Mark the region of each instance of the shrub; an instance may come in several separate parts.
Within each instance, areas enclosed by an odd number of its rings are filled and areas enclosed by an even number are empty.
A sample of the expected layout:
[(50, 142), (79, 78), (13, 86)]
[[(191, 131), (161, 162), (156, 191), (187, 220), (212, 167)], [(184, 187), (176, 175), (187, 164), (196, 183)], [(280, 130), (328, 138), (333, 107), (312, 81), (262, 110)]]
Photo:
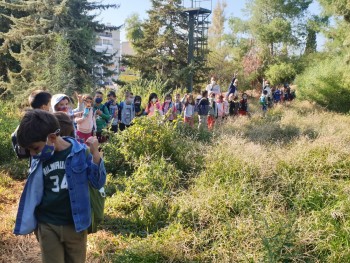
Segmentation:
[(178, 192), (181, 187), (182, 177), (182, 173), (175, 168), (176, 167), (162, 157), (159, 159), (140, 158), (136, 169), (132, 176), (126, 179), (123, 191), (117, 192), (107, 203), (107, 209), (113, 211), (112, 213), (119, 213), (127, 215), (128, 220), (132, 221), (138, 231), (145, 232), (152, 232), (166, 225), (169, 215), (169, 200)]
[(273, 85), (276, 85), (282, 83), (290, 82), (295, 78), (296, 74), (297, 73), (294, 65), (290, 63), (289, 63), (281, 62), (283, 63), (271, 65), (268, 69), (266, 73), (267, 76)]
[(112, 136), (111, 141), (103, 147), (106, 154), (106, 163), (113, 171), (124, 162), (129, 163), (132, 167), (138, 165), (140, 158), (147, 157), (158, 158), (163, 157), (173, 163), (179, 169), (183, 171), (188, 172), (199, 168), (202, 163), (202, 155), (200, 152), (198, 142), (191, 140), (195, 137), (188, 138), (182, 129), (177, 129), (177, 122), (163, 122), (160, 118), (156, 117), (150, 118), (143, 117), (136, 119), (133, 125), (124, 131)]
[(15, 131), (16, 127), (19, 123), (18, 118), (19, 120), (19, 113), (17, 109), (13, 106), (7, 103), (2, 102), (0, 108), (0, 150), (1, 148), (0, 155), (0, 164), (8, 164), (16, 160), (15, 155), (12, 148), (11, 138), (11, 134)]
[(350, 99), (350, 82), (348, 77), (349, 67), (345, 62), (343, 56), (337, 56), (317, 61), (312, 65), (301, 75), (297, 77), (296, 82), (298, 86), (298, 90), (302, 98), (313, 101), (326, 108), (332, 110), (339, 112), (348, 112), (350, 109), (350, 104), (348, 103)]

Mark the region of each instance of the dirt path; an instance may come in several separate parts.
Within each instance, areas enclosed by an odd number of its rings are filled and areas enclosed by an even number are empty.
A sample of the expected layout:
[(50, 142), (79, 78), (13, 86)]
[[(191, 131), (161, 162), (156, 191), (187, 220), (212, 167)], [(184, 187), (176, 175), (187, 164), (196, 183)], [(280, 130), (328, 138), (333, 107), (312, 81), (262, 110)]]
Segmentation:
[[(10, 180), (5, 184), (5, 189), (3, 184), (0, 193), (0, 262), (3, 263), (37, 263), (41, 262), (40, 253), (40, 248), (33, 234), (24, 236), (16, 236), (12, 233), (15, 217), (17, 210), (17, 206), (21, 191), (23, 188), (24, 183)], [(5, 176), (2, 172), (0, 176)]]
[[(41, 263), (41, 255), (39, 243), (38, 243), (34, 234), (23, 236), (17, 236), (12, 233), (14, 225), (15, 218), (17, 211), (19, 198), (24, 186), (24, 181), (16, 181), (7, 176), (3, 171), (0, 171), (0, 263)], [(93, 248), (88, 245), (87, 263), (100, 263), (101, 259), (94, 259), (92, 252)]]

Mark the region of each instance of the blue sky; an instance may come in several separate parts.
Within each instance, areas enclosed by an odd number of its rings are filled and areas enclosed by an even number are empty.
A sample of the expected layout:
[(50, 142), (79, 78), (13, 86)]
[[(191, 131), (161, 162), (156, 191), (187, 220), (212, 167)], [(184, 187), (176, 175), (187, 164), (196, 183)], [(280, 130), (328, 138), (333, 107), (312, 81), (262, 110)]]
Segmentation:
[[(103, 0), (103, 4), (118, 4), (121, 6), (117, 9), (103, 11), (99, 17), (100, 20), (105, 23), (110, 23), (116, 26), (122, 25), (127, 17), (134, 13), (138, 13), (142, 18), (147, 18), (146, 10), (149, 10), (151, 7), (151, 1), (147, 0)], [(244, 18), (242, 10), (245, 6), (246, 0), (226, 0), (227, 4), (227, 7), (225, 12), (227, 17), (232, 15)], [(320, 9), (317, 4), (313, 4), (311, 8), (311, 13), (319, 13)], [(205, 0), (201, 6), (210, 8), (210, 0)], [(124, 29), (121, 32), (121, 40), (126, 42)], [(212, 0), (213, 9), (218, 1), (216, 0)], [(185, 0), (186, 6), (190, 6), (190, 0)]]

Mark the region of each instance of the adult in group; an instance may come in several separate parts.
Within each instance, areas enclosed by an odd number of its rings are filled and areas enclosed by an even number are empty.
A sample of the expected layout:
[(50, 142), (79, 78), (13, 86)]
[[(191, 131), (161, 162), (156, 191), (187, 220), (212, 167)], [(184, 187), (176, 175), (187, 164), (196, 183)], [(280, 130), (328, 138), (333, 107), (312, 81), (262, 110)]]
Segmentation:
[(235, 73), (231, 82), (227, 93), (226, 92), (226, 96), (227, 100), (231, 93), (234, 97), (237, 96), (238, 92), (238, 84), (237, 73)]
[(216, 76), (212, 76), (211, 79), (211, 81), (209, 85), (207, 85), (206, 90), (209, 93), (207, 94), (212, 93), (213, 93), (216, 95), (214, 96), (222, 94), (221, 93), (220, 87), (217, 83), (217, 78)]

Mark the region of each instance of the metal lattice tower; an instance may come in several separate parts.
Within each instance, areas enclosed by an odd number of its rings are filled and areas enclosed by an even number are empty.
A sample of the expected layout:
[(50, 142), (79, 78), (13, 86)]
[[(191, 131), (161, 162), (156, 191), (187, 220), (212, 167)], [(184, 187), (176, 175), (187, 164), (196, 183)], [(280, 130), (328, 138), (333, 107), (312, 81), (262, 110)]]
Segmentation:
[[(205, 60), (208, 52), (208, 31), (210, 22), (209, 17), (212, 12), (212, 0), (183, 0), (183, 5), (184, 11), (188, 16), (188, 64), (201, 62)], [(193, 73), (191, 73), (189, 77), (188, 84), (188, 92), (192, 92), (193, 88)]]

